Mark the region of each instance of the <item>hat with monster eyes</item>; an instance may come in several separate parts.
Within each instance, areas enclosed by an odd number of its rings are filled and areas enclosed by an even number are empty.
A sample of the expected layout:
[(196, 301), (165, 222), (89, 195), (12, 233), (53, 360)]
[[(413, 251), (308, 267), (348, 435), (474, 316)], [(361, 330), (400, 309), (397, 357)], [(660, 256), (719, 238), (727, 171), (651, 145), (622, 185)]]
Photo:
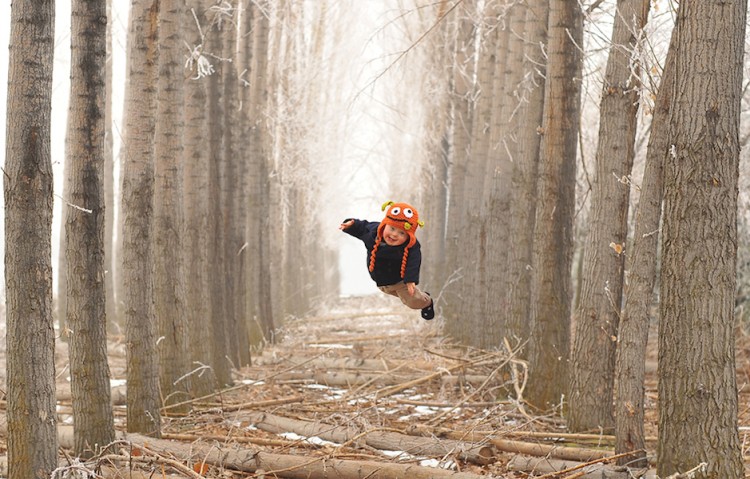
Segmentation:
[(403, 279), (405, 272), (406, 262), (409, 250), (417, 241), (415, 234), (418, 227), (423, 227), (424, 223), (419, 220), (419, 215), (416, 209), (407, 203), (396, 203), (389, 201), (382, 205), (382, 210), (386, 213), (377, 230), (376, 242), (371, 255), (369, 269), (373, 272), (375, 261), (375, 257), (378, 247), (382, 241), (383, 235), (383, 231), (386, 225), (390, 225), (406, 232), (409, 238), (405, 247), (401, 270), (401, 276)]

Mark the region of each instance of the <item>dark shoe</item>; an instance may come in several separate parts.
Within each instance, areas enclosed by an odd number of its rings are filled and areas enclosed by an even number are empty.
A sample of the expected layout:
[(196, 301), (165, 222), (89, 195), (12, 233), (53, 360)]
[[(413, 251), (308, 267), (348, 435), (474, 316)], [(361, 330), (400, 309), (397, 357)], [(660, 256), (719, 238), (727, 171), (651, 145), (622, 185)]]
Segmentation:
[[(432, 301), (429, 306), (425, 307), (426, 308), (421, 309), (421, 317), (426, 320), (431, 320), (433, 319), (435, 315), (434, 306), (434, 301)], [(425, 293), (428, 295), (429, 297), (429, 293)]]

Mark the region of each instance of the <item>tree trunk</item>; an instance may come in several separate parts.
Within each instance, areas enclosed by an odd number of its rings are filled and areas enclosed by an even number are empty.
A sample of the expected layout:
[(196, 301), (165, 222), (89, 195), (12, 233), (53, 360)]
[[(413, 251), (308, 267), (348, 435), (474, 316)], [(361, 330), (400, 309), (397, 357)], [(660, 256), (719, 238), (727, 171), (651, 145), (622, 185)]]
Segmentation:
[(643, 450), (629, 460), (623, 457), (622, 462), (642, 467), (646, 465), (644, 420), (645, 376), (645, 362), (657, 272), (657, 258), (663, 193), (663, 159), (669, 148), (668, 128), (672, 102), (676, 49), (670, 47), (656, 99), (644, 171), (631, 248), (627, 255), (628, 281), (626, 291), (626, 298), (619, 327), (616, 368), (615, 433), (616, 438), (615, 453)]
[[(224, 269), (225, 253), (223, 248), (224, 238), (222, 225), (224, 212), (221, 207), (221, 193), (224, 181), (222, 175), (222, 128), (223, 106), (220, 96), (221, 76), (219, 69), (226, 67), (217, 62), (217, 73), (208, 77), (207, 94), (208, 132), (208, 203), (211, 209), (209, 213), (209, 256), (208, 260), (209, 270), (209, 319), (212, 324), (213, 357), (212, 365), (219, 387), (232, 383), (229, 359), (226, 354), (228, 345), (227, 334), (226, 303), (229, 299), (224, 288)], [(207, 18), (213, 26), (205, 39), (206, 51), (221, 51), (221, 30), (212, 24), (216, 23), (214, 18)]]
[(235, 315), (237, 319), (236, 341), (237, 345), (239, 366), (247, 366), (251, 364), (249, 325), (250, 321), (248, 298), (249, 291), (248, 284), (247, 264), (249, 243), (247, 235), (248, 213), (248, 177), (249, 159), (244, 145), (250, 125), (245, 109), (239, 106), (246, 104), (247, 77), (252, 59), (252, 12), (251, 4), (238, 9), (237, 47), (236, 52), (237, 64), (235, 70), (237, 80), (235, 84), (236, 118), (235, 131), (233, 135), (235, 146), (237, 166), (235, 192), (232, 204), (236, 220), (232, 230), (235, 239), (234, 254), (236, 285), (234, 300)]
[[(191, 363), (192, 367), (204, 367), (202, 371), (192, 376), (191, 392), (194, 397), (201, 397), (214, 391), (215, 379), (213, 368), (206, 370), (213, 362), (212, 322), (209, 316), (209, 305), (208, 260), (209, 256), (208, 241), (209, 208), (208, 187), (209, 156), (203, 140), (208, 136), (206, 109), (206, 86), (207, 80), (198, 69), (198, 65), (194, 61), (185, 81), (185, 121), (183, 183), (185, 223), (184, 257), (186, 276), (186, 316)], [(186, 28), (193, 50), (203, 44), (204, 38), (195, 22), (186, 22)], [(201, 0), (190, 0), (187, 4), (188, 11), (195, 11), (196, 18), (204, 19)]]
[(153, 302), (153, 223), (154, 161), (154, 132), (155, 126), (158, 58), (157, 37), (158, 0), (135, 0), (131, 6), (128, 40), (128, 65), (124, 116), (125, 130), (121, 158), (123, 235), (122, 246), (123, 306), (126, 320), (128, 401), (127, 414), (127, 431), (159, 436), (161, 428), (158, 365), (155, 352), (156, 342), (156, 331)]
[(40, 479), (49, 477), (57, 465), (54, 350), (55, 344), (52, 310), (51, 228), (53, 205), (53, 185), (50, 143), (51, 104), (54, 36), (54, 2), (47, 0), (20, 0), (11, 5), (5, 165), (3, 171), (5, 210), (5, 252), (7, 380), (8, 477), (15, 479)]
[(488, 237), (485, 206), (487, 195), (485, 184), (486, 173), (490, 159), (490, 133), (492, 129), (493, 97), (503, 93), (494, 91), (494, 79), (505, 65), (510, 32), (506, 24), (508, 11), (504, 4), (494, 2), (484, 8), (482, 24), (488, 25), (481, 33), (477, 63), (477, 71), (470, 141), (464, 180), (465, 184), (458, 222), (454, 227), (461, 231), (460, 246), (464, 253), (460, 255), (463, 266), (472, 265), (471, 272), (464, 275), (458, 285), (460, 298), (458, 313), (461, 320), (465, 343), (483, 348), (482, 339), (486, 334), (487, 320), (486, 312), (483, 308), (487, 294), (487, 271)]
[(248, 225), (249, 231), (248, 237), (251, 242), (255, 241), (258, 246), (254, 262), (260, 275), (254, 278), (257, 282), (255, 302), (257, 314), (264, 340), (273, 340), (275, 312), (272, 302), (273, 298), (272, 282), (276, 275), (272, 270), (272, 265), (278, 258), (272, 259), (273, 254), (272, 249), (273, 244), (271, 231), (281, 231), (281, 225), (275, 224), (268, 212), (279, 205), (272, 202), (271, 195), (273, 190), (270, 165), (267, 112), (269, 102), (268, 65), (268, 40), (270, 29), (269, 18), (260, 11), (253, 13), (253, 44), (250, 83), (252, 87), (250, 107), (250, 120), (253, 134), (250, 139), (251, 175), (251, 188), (259, 193), (251, 208), (251, 219)]
[[(184, 117), (182, 19), (187, 13), (183, 2), (175, 0), (160, 0), (159, 15), (160, 42), (157, 113), (158, 120), (155, 127), (154, 210), (153, 222), (154, 234), (154, 300), (158, 341), (156, 350), (159, 363), (160, 389), (164, 405), (179, 403), (189, 399), (190, 379), (188, 375), (190, 368), (187, 344), (187, 324), (185, 314), (185, 279), (183, 257), (184, 218), (182, 185), (183, 145), (185, 124)], [(177, 411), (187, 412), (186, 408)]]
[[(261, 324), (261, 302), (260, 298), (261, 282), (264, 280), (261, 267), (261, 219), (263, 215), (261, 195), (261, 177), (263, 169), (263, 150), (258, 143), (258, 117), (261, 113), (260, 105), (255, 104), (255, 96), (262, 90), (262, 86), (253, 82), (256, 74), (254, 65), (257, 60), (254, 56), (255, 41), (251, 40), (252, 45), (248, 54), (250, 58), (250, 81), (251, 87), (243, 90), (243, 103), (249, 105), (246, 122), (246, 134), (250, 141), (246, 148), (247, 162), (246, 180), (247, 184), (247, 220), (245, 236), (248, 242), (246, 254), (245, 273), (248, 288), (246, 309), (249, 317), (249, 340), (251, 345), (258, 346), (264, 342), (264, 333)], [(251, 7), (249, 20), (255, 23), (254, 16), (259, 12)], [(258, 34), (253, 30), (252, 39)]]
[(529, 359), (529, 379), (526, 390), (526, 399), (537, 407), (545, 410), (559, 404), (563, 395), (567, 392), (571, 299), (571, 265), (578, 129), (579, 125), (581, 73), (583, 18), (580, 4), (566, 0), (551, 0), (549, 15), (549, 40), (543, 128), (535, 226), (531, 292), (531, 318), (532, 328)]
[(490, 131), (489, 159), (485, 173), (486, 209), (482, 219), (486, 226), (489, 247), (486, 247), (486, 289), (482, 317), (485, 324), (479, 346), (489, 349), (502, 347), (504, 338), (508, 337), (507, 324), (507, 307), (505, 290), (509, 273), (508, 252), (512, 242), (506, 225), (510, 217), (512, 167), (517, 160), (517, 144), (519, 121), (515, 113), (520, 105), (516, 90), (523, 77), (523, 49), (527, 7), (523, 4), (509, 4), (506, 10), (507, 50), (504, 63), (497, 65), (493, 89), (492, 123)]
[[(443, 74), (446, 65), (451, 63), (450, 38), (450, 22), (442, 17), (449, 15), (446, 1), (442, 1), (436, 8), (436, 17), (428, 17), (423, 28), (429, 28), (436, 22), (440, 22), (439, 30), (427, 38), (429, 52), (427, 68), (433, 72), (431, 81), (424, 86), (422, 101), (427, 105), (427, 111), (425, 125), (428, 156), (431, 160), (424, 170), (423, 174), (426, 182), (431, 185), (432, 194), (425, 196), (425, 216), (430, 232), (422, 242), (424, 247), (423, 256), (422, 275), (427, 278), (431, 278), (430, 283), (439, 287), (445, 284), (447, 278), (443, 277), (442, 265), (446, 257), (446, 243), (447, 207), (449, 195), (448, 172), (448, 165), (450, 157), (450, 93), (452, 81)], [(442, 92), (435, 97), (435, 86)], [(439, 295), (436, 290), (433, 295)]]
[(222, 32), (224, 58), (232, 58), (232, 63), (224, 65), (222, 81), (222, 101), (224, 102), (223, 153), (222, 157), (225, 183), (222, 189), (221, 207), (223, 214), (224, 243), (222, 247), (226, 256), (224, 279), (224, 285), (228, 299), (226, 303), (228, 328), (228, 348), (226, 352), (235, 367), (240, 368), (249, 364), (250, 359), (245, 320), (239, 307), (238, 296), (242, 296), (239, 281), (240, 271), (238, 257), (241, 251), (245, 229), (238, 212), (238, 200), (241, 196), (240, 187), (240, 177), (244, 155), (240, 154), (240, 144), (244, 139), (239, 138), (238, 132), (241, 121), (238, 76), (244, 64), (238, 54), (238, 43), (241, 34), (248, 33), (240, 30), (241, 12), (246, 12), (240, 8), (235, 11), (234, 19)]
[(676, 23), (676, 49), (674, 94), (669, 127), (669, 150), (664, 157), (664, 189), (659, 338), (659, 420), (658, 473), (661, 477), (689, 470), (704, 462), (706, 468), (697, 472), (694, 477), (731, 479), (743, 477), (742, 453), (737, 426), (738, 407), (735, 362), (735, 325), (734, 308), (736, 276), (737, 230), (736, 218), (739, 165), (739, 130), (747, 1), (711, 2), (685, 0), (680, 3)]
[(114, 439), (113, 411), (110, 403), (111, 389), (107, 354), (104, 234), (105, 212), (104, 182), (105, 136), (106, 106), (107, 102), (105, 79), (107, 25), (106, 5), (102, 2), (75, 0), (72, 5), (71, 36), (71, 84), (68, 123), (66, 167), (69, 173), (67, 179), (69, 196), (62, 209), (66, 210), (65, 232), (67, 248), (64, 252), (67, 265), (67, 291), (61, 291), (62, 296), (67, 294), (67, 324), (71, 331), (69, 348), (74, 430), (74, 450), (77, 456), (90, 457), (97, 454)]
[[(525, 35), (524, 60), (523, 70), (524, 78), (518, 88), (522, 100), (518, 111), (520, 128), (517, 143), (518, 153), (512, 167), (512, 187), (509, 221), (509, 235), (512, 239), (509, 250), (509, 272), (506, 284), (508, 311), (507, 328), (509, 337), (522, 344), (529, 339), (530, 296), (532, 251), (536, 203), (536, 181), (539, 163), (540, 134), (545, 93), (545, 85), (544, 81), (546, 60), (544, 46), (547, 42), (547, 28), (549, 5), (549, 0), (530, 0), (528, 4)], [(520, 357), (527, 358), (528, 348), (523, 348), (520, 352)]]
[(637, 60), (631, 64), (648, 12), (650, 0), (619, 0), (617, 7), (602, 94), (595, 176), (593, 180), (588, 235), (583, 261), (579, 302), (575, 321), (576, 329), (571, 358), (570, 410), (568, 425), (573, 432), (600, 429), (610, 430), (614, 426), (613, 400), (616, 341), (621, 307), (625, 256), (623, 252), (627, 237), (627, 220), (630, 191), (630, 176), (633, 165), (640, 81)]
[(446, 278), (443, 295), (443, 313), (446, 319), (445, 330), (446, 334), (459, 340), (467, 340), (468, 330), (460, 319), (459, 313), (462, 299), (459, 292), (463, 277), (469, 274), (468, 266), (459, 261), (463, 245), (459, 234), (463, 213), (466, 188), (466, 174), (470, 157), (470, 143), (475, 92), (475, 63), (473, 59), (475, 53), (477, 29), (471, 18), (476, 8), (476, 1), (471, 1), (456, 9), (456, 26), (455, 52), (452, 66), (453, 88), (451, 95), (453, 121), (452, 130), (452, 151), (449, 169), (449, 185), (450, 193), (447, 218), (446, 258), (454, 259), (443, 264), (444, 271), (441, 276)]

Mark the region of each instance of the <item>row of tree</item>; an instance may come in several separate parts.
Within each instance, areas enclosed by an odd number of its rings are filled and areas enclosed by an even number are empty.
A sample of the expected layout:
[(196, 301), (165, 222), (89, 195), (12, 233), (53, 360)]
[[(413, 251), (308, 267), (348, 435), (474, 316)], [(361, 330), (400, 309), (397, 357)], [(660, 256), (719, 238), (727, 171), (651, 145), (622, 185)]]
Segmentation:
[[(68, 339), (76, 453), (86, 458), (114, 440), (106, 334), (124, 332), (127, 345), (128, 431), (160, 435), (162, 408), (185, 409), (184, 400), (205, 395), (232, 382), (231, 369), (251, 364), (250, 350), (274, 339), (286, 315), (301, 315), (338, 283), (332, 250), (319, 247), (313, 255), (306, 249), (320, 226), (304, 218), (316, 189), (314, 180), (302, 188), (308, 159), (285, 137), (305, 137), (315, 120), (295, 117), (296, 106), (306, 103), (308, 112), (318, 97), (296, 87), (311, 62), (325, 54), (321, 30), (312, 39), (303, 35), (311, 10), (301, 2), (138, 0), (131, 2), (127, 43), (127, 74), (119, 168), (114, 167), (112, 146), (110, 2), (77, 0), (72, 3), (70, 94), (67, 134), (57, 313), (62, 336)], [(48, 477), (57, 464), (51, 247), (52, 189), (50, 130), (54, 26), (53, 1), (17, 1), (12, 5), (5, 184), (9, 477)]]
[[(666, 59), (662, 58), (642, 180), (633, 178), (640, 105), (646, 104), (642, 59), (649, 45), (645, 30), (653, 2), (646, 0), (619, 0), (613, 3), (612, 29), (601, 93), (594, 170), (588, 172), (586, 232), (576, 231), (576, 186), (581, 124), (585, 18), (608, 2), (531, 1), (441, 2), (434, 20), (443, 22), (442, 37), (431, 45), (436, 61), (453, 69), (441, 71), (445, 93), (442, 103), (430, 98), (438, 134), (429, 138), (437, 160), (424, 169), (434, 185), (445, 185), (441, 194), (423, 198), (434, 219), (447, 210), (445, 233), (424, 240), (432, 274), (444, 288), (440, 300), (448, 334), (463, 343), (483, 347), (501, 347), (507, 337), (530, 365), (523, 400), (545, 411), (562, 406), (571, 431), (615, 430), (618, 452), (637, 451), (622, 462), (646, 464), (643, 423), (645, 354), (656, 285), (658, 291), (659, 405), (658, 474), (662, 477), (707, 465), (696, 477), (744, 477), (738, 431), (734, 347), (740, 123), (747, 2), (716, 3), (684, 0), (673, 7), (675, 25)], [(583, 243), (581, 258), (573, 268), (574, 240)], [(634, 210), (629, 203), (632, 196), (640, 198)], [(656, 258), (660, 260), (658, 286)]]

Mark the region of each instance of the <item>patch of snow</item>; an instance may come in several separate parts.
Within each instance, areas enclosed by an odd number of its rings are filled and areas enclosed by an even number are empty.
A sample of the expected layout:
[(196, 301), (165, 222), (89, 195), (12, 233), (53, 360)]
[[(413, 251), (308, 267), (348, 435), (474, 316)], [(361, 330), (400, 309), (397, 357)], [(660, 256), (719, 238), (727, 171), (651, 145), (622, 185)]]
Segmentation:
[(325, 385), (314, 383), (316, 384), (311, 384), (305, 385), (306, 388), (311, 389), (325, 390), (329, 390), (331, 392), (325, 397), (327, 400), (334, 399), (341, 399), (347, 391), (343, 389), (337, 388), (333, 388)]
[(284, 433), (278, 434), (288, 440), (297, 441), (301, 441), (320, 446), (328, 445), (337, 447), (341, 445), (330, 441), (324, 440), (316, 436), (309, 437), (301, 436), (295, 433), (291, 432), (286, 432)]
[(240, 382), (244, 385), (261, 386), (266, 384), (265, 381), (259, 380), (245, 379)]
[(309, 347), (312, 348), (316, 348), (337, 349), (353, 349), (354, 346), (352, 345), (332, 344), (319, 343), (315, 344), (310, 344)]
[(449, 470), (456, 470), (456, 463), (453, 461), (449, 461), (443, 462), (436, 459), (425, 459), (420, 461), (420, 466), (438, 468)]
[(393, 458), (397, 458), (401, 460), (411, 460), (416, 459), (415, 457), (403, 451), (399, 451), (381, 450), (382, 453), (387, 456)]

